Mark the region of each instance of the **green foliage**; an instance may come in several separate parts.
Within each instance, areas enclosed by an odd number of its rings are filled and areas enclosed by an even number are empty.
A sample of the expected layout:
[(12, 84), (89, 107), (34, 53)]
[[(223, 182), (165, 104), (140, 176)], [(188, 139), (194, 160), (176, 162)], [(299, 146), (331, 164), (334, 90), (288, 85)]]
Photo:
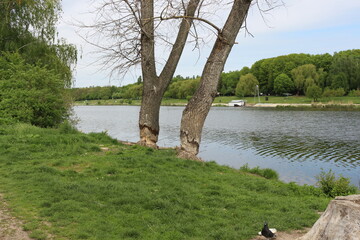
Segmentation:
[(236, 96), (241, 97), (254, 95), (255, 93), (256, 87), (259, 83), (255, 76), (253, 74), (249, 73), (240, 77), (240, 79), (236, 87)]
[(291, 77), (291, 71), (296, 68), (303, 65), (307, 64), (311, 64), (315, 65), (317, 69), (321, 68), (326, 71), (328, 69), (331, 62), (331, 55), (327, 54), (320, 55), (298, 54), (290, 54), (285, 56), (279, 56), (274, 58), (264, 59), (255, 62), (251, 68), (251, 71), (259, 81), (260, 85), (260, 90), (264, 93), (268, 94), (274, 92), (274, 81), (277, 76), (283, 73)]
[[(252, 176), (228, 167), (218, 165), (212, 162), (195, 162), (176, 158), (174, 150), (155, 150), (139, 146), (125, 146), (110, 138), (104, 133), (87, 135), (77, 132), (62, 133), (57, 129), (41, 129), (23, 123), (4, 127), (0, 139), (0, 189), (9, 207), (26, 222), (24, 228), (33, 232), (33, 237), (42, 238), (49, 235), (55, 239), (124, 239), (128, 238), (149, 239), (234, 239), (244, 240), (254, 238), (265, 218), (281, 231), (311, 226), (319, 217), (316, 211), (323, 211), (327, 206), (329, 199), (322, 197), (311, 187), (285, 183)], [(108, 151), (102, 151), (99, 147), (107, 147)]]
[(326, 87), (328, 88), (325, 88), (323, 93), (322, 96), (325, 97), (340, 97), (345, 95), (345, 90), (343, 88), (333, 89)]
[(306, 91), (306, 95), (308, 98), (312, 98), (314, 102), (317, 102), (318, 100), (322, 95), (322, 89), (318, 86), (314, 84), (314, 85), (309, 86)]
[(219, 86), (219, 88), (218, 88), (221, 95), (226, 96), (234, 96), (235, 94), (236, 87), (239, 81), (240, 77), (250, 73), (250, 69), (248, 67), (244, 67), (239, 71), (231, 71), (227, 73), (222, 73), (221, 76)]
[(329, 77), (331, 84), (331, 88), (336, 89), (341, 88), (345, 90), (348, 90), (349, 88), (348, 81), (345, 73), (341, 72), (341, 73), (336, 74)]
[(11, 43), (17, 44), (19, 40), (14, 40), (28, 34), (30, 28), (34, 36), (34, 37), (48, 41), (52, 41), (56, 33), (55, 25), (58, 19), (61, 8), (59, 0), (47, 1), (49, 0), (36, 0), (38, 1), (28, 0), (17, 1), (11, 0), (2, 0), (0, 3), (0, 15), (2, 16), (2, 20), (0, 24), (0, 34), (6, 36), (5, 38), (0, 38), (0, 46), (9, 45), (6, 41), (10, 40)]
[(341, 176), (338, 178), (336, 178), (334, 173), (330, 170), (331, 171), (327, 172), (322, 171), (318, 176), (316, 176), (317, 180), (317, 184), (316, 185), (321, 189), (323, 193), (329, 197), (344, 196), (354, 194), (358, 192), (358, 189), (354, 186), (350, 184), (350, 179)]
[(200, 82), (199, 78), (195, 79), (187, 79), (174, 82), (170, 84), (167, 90), (164, 95), (165, 98), (187, 99), (188, 96), (192, 96), (195, 92), (198, 87)]
[(70, 106), (69, 99), (64, 89), (64, 83), (60, 77), (54, 72), (43, 67), (27, 64), (23, 58), (18, 54), (12, 54), (4, 53), (0, 58), (0, 115), (9, 118), (43, 127), (51, 127), (59, 125), (62, 121), (68, 117), (68, 111)]
[(286, 93), (290, 93), (292, 92), (294, 88), (294, 84), (290, 77), (283, 73), (279, 75), (278, 75), (274, 81), (274, 92), (278, 94)]
[(297, 92), (297, 94), (301, 94), (305, 92), (306, 91), (308, 87), (313, 85), (318, 84), (319, 76), (318, 72), (317, 74), (316, 66), (312, 64), (305, 64), (293, 69), (291, 72), (294, 82), (295, 88)]
[(56, 26), (61, 10), (60, 0), (48, 1), (50, 0), (38, 0), (40, 1), (27, 0), (17, 1), (9, 0), (0, 1), (0, 14), (1, 18), (0, 27), (0, 52), (16, 52), (20, 53), (27, 63), (34, 65), (41, 66), (54, 71), (62, 77), (66, 87), (70, 87), (72, 83), (72, 71), (73, 67), (76, 63), (77, 57), (77, 52), (75, 47), (66, 43), (64, 39), (56, 39)]
[(278, 180), (279, 178), (279, 176), (277, 172), (269, 168), (261, 169), (258, 166), (254, 168), (251, 168), (247, 165), (249, 164), (246, 164), (241, 167), (240, 166), (240, 171), (253, 174), (258, 175), (267, 179), (271, 179)]
[(330, 70), (330, 81), (333, 88), (344, 88), (345, 91), (356, 89), (360, 89), (360, 49), (355, 49), (357, 50), (352, 50), (342, 51), (334, 54), (332, 64)]
[(356, 90), (353, 90), (349, 92), (348, 96), (353, 97), (360, 97), (360, 89)]

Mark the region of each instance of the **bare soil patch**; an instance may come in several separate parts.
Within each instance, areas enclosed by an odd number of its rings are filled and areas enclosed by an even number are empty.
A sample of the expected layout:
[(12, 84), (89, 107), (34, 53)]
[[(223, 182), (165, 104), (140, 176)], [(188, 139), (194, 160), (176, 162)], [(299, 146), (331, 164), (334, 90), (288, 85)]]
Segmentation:
[[(274, 239), (279, 240), (295, 240), (300, 237), (306, 234), (310, 229), (311, 228), (307, 228), (302, 230), (297, 230), (286, 232), (277, 232), (276, 235), (277, 237)], [(258, 236), (256, 237), (250, 240), (265, 240), (266, 238), (262, 236)]]
[(0, 196), (0, 239), (3, 240), (31, 240), (31, 239), (26, 232), (22, 229), (22, 225), (21, 221), (12, 216), (11, 215), (8, 209), (6, 204), (3, 199), (1, 195)]

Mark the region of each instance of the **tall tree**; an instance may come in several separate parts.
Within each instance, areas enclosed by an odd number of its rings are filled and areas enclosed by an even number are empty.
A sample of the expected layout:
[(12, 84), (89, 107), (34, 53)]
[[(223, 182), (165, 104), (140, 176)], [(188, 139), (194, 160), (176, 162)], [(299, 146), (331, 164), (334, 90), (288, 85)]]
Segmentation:
[(293, 91), (294, 85), (294, 84), (290, 77), (283, 73), (281, 74), (275, 78), (274, 83), (274, 89), (275, 93), (280, 94), (286, 93), (290, 93)]
[(190, 100), (183, 112), (180, 130), (180, 135), (181, 145), (178, 156), (187, 158), (196, 159), (199, 149), (201, 138), (202, 129), (206, 118), (214, 99), (217, 94), (217, 89), (220, 77), (229, 54), (235, 42), (238, 33), (246, 18), (252, 0), (234, 0), (231, 10), (225, 23), (223, 29), (218, 32), (218, 36), (208, 59), (204, 67), (200, 81), (200, 85), (194, 95)]
[(319, 75), (316, 69), (316, 66), (312, 64), (305, 64), (293, 69), (291, 72), (294, 82), (295, 87), (298, 95), (306, 92), (307, 87), (308, 87), (314, 84), (318, 84), (319, 76)]
[(256, 93), (256, 86), (260, 85), (259, 84), (258, 80), (256, 78), (253, 74), (249, 73), (248, 74), (241, 76), (236, 87), (236, 96), (241, 97), (250, 96), (254, 96)]
[(334, 54), (333, 60), (332, 64), (330, 68), (330, 74), (329, 76), (331, 84), (333, 88), (340, 87), (344, 88), (345, 91), (356, 89), (360, 89), (360, 49), (342, 51)]
[(72, 82), (72, 67), (76, 64), (77, 56), (76, 48), (72, 45), (66, 44), (65, 40), (61, 39), (56, 39), (56, 26), (61, 10), (60, 0), (23, 0), (19, 1), (9, 0), (2, 0), (0, 3), (0, 41), (1, 77), (1, 88), (0, 111), (5, 115), (21, 121), (26, 121), (42, 127), (56, 126), (67, 117), (70, 109), (70, 100), (65, 89), (71, 86)]
[[(97, 8), (97, 17), (91, 25), (80, 24), (82, 28), (90, 29), (94, 32), (88, 32), (84, 37), (89, 42), (100, 49), (104, 65), (109, 66), (114, 70), (122, 74), (131, 67), (141, 63), (143, 86), (142, 101), (139, 119), (140, 139), (139, 144), (155, 147), (157, 142), (160, 129), (159, 124), (159, 113), (161, 101), (166, 89), (170, 83), (182, 54), (185, 45), (194, 19), (198, 17), (196, 11), (202, 1), (196, 0), (182, 1), (184, 0), (164, 1), (142, 0), (107, 0)], [(170, 43), (172, 39), (166, 37), (167, 33), (162, 33), (164, 23), (168, 21), (172, 23), (172, 27), (176, 26), (177, 34), (171, 45), (171, 50), (163, 67), (158, 75), (156, 52), (156, 42)], [(100, 35), (109, 41), (102, 41), (94, 42), (94, 35), (98, 36)]]
[(150, 146), (155, 146), (158, 140), (159, 130), (159, 112), (162, 98), (173, 76), (186, 42), (192, 22), (193, 17), (200, 1), (201, 0), (190, 0), (187, 8), (183, 15), (183, 19), (179, 27), (178, 34), (168, 59), (162, 71), (158, 77), (156, 73), (155, 58), (155, 45), (154, 22), (154, 4), (153, 0), (142, 0), (141, 3), (141, 63), (144, 82), (141, 107), (139, 120), (140, 136), (140, 144)]
[[(260, 6), (257, 0), (241, 0), (227, 1), (181, 0), (165, 0), (161, 1), (145, 0), (105, 0), (104, 4), (99, 6), (94, 24), (88, 25), (83, 24), (82, 28), (91, 29), (85, 37), (89, 42), (98, 47), (103, 55), (103, 63), (122, 73), (130, 67), (141, 63), (143, 82), (142, 102), (139, 119), (140, 139), (140, 144), (156, 147), (159, 133), (159, 111), (162, 98), (173, 76), (191, 29), (191, 34), (195, 39), (195, 47), (198, 47), (199, 33), (195, 27), (201, 25), (211, 26), (210, 33), (217, 32), (217, 38), (212, 52), (203, 71), (201, 83), (195, 96), (190, 102), (186, 112), (197, 111), (193, 104), (206, 106), (206, 109), (201, 109), (203, 116), (197, 115), (201, 127), (196, 129), (197, 144), (199, 144), (202, 125), (212, 101), (217, 92), (216, 90), (225, 62), (237, 35), (246, 17), (251, 3), (258, 3), (253, 5)], [(229, 18), (222, 29), (216, 26), (210, 19), (202, 16), (213, 16), (212, 14), (204, 15), (204, 9), (218, 10), (219, 6), (231, 6)], [(160, 39), (165, 43), (172, 42), (170, 52), (162, 69), (158, 75), (159, 68), (156, 63), (158, 59), (155, 49)], [(183, 140), (186, 134), (190, 143), (192, 138), (185, 129), (181, 135)], [(266, 6), (270, 8), (275, 0), (264, 0)], [(175, 28), (176, 35), (173, 40), (168, 36)], [(170, 22), (172, 26), (164, 27), (164, 22)], [(95, 36), (102, 41), (92, 41)], [(183, 117), (183, 123), (187, 122), (186, 117)], [(204, 92), (205, 99), (201, 97)], [(183, 149), (187, 149), (183, 143)], [(211, 97), (207, 97), (210, 92)]]
[(64, 39), (56, 39), (56, 25), (61, 12), (61, 0), (23, 0), (19, 1), (9, 0), (2, 0), (0, 3), (0, 51), (19, 52), (25, 59), (28, 64), (39, 64), (46, 67), (50, 70), (56, 71), (56, 73), (61, 75), (67, 87), (70, 87), (72, 80), (72, 70), (76, 63), (77, 57), (77, 52), (74, 46), (66, 43)]

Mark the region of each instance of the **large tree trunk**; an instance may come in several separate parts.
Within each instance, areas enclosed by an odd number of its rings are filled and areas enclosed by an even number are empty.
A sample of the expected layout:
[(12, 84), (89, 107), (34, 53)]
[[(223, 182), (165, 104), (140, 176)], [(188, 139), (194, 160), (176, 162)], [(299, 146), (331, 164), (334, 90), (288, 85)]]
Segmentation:
[(192, 19), (199, 4), (200, 0), (191, 0), (188, 5), (185, 15), (180, 25), (177, 37), (170, 53), (167, 61), (159, 77), (157, 76), (156, 72), (154, 48), (154, 4), (153, 0), (141, 0), (141, 21), (142, 27), (141, 42), (142, 46), (141, 51), (143, 81), (144, 83), (141, 108), (139, 118), (140, 140), (139, 144), (157, 148), (158, 134), (159, 136), (159, 116), (161, 101), (166, 89), (170, 83), (185, 45), (188, 34), (193, 21)]
[(192, 159), (197, 159), (196, 155), (198, 154), (202, 130), (204, 123), (213, 101), (217, 93), (217, 88), (221, 74), (228, 56), (235, 41), (237, 35), (247, 15), (252, 0), (234, 0), (234, 2), (230, 13), (222, 31), (218, 33), (218, 36), (211, 53), (207, 61), (203, 71), (199, 86), (194, 95), (190, 100), (183, 112), (181, 123), (180, 134), (181, 146), (178, 154), (180, 157)]
[(140, 144), (151, 146), (156, 146), (159, 130), (159, 124), (158, 119), (159, 111), (156, 104), (159, 102), (159, 95), (156, 86), (158, 81), (156, 72), (154, 47), (155, 47), (154, 40), (154, 4), (153, 0), (141, 0), (141, 60), (143, 80), (144, 81), (142, 102), (139, 119), (140, 137)]
[(303, 236), (297, 239), (300, 240), (360, 240), (360, 195), (350, 195), (352, 196), (341, 197), (337, 197), (330, 202), (326, 210), (306, 235)]

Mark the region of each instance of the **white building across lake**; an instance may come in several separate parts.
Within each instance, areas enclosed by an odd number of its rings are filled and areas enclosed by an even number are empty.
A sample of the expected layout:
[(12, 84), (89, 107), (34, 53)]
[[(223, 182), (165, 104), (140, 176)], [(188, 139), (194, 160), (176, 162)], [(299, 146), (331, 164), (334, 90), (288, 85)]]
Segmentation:
[(245, 101), (243, 100), (233, 100), (229, 102), (228, 105), (229, 106), (236, 107), (240, 107), (245, 106)]

